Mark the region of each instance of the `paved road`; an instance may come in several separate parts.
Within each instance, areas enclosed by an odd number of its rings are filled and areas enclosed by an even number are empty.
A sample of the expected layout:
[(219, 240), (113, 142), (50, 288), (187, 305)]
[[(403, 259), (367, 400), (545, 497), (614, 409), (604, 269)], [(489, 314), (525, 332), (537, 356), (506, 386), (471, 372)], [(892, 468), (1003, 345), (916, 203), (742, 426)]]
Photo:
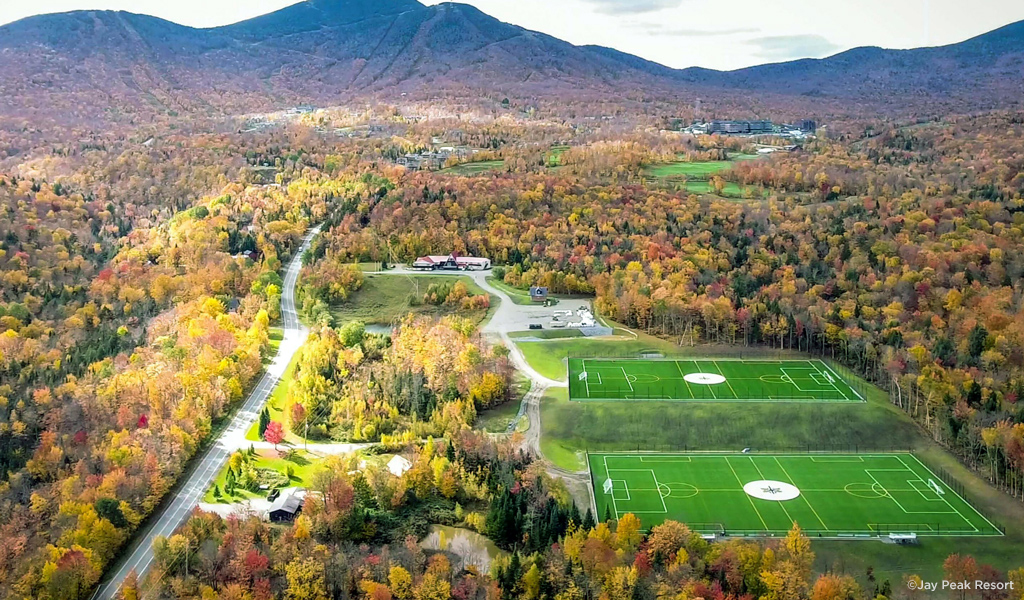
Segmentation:
[(528, 417), (529, 425), (522, 438), (522, 447), (526, 449), (545, 462), (548, 475), (562, 479), (579, 506), (584, 512), (589, 506), (595, 515), (597, 508), (591, 494), (589, 472), (585, 470), (580, 472), (574, 472), (563, 469), (544, 459), (541, 444), (542, 427), (540, 405), (542, 399), (549, 387), (567, 387), (567, 381), (552, 380), (538, 373), (528, 362), (520, 349), (507, 334), (521, 327), (522, 320), (517, 313), (525, 308), (514, 304), (509, 296), (503, 291), (491, 285), (487, 280), (488, 272), (475, 271), (462, 273), (470, 275), (482, 289), (501, 298), (501, 303), (490, 320), (483, 328), (483, 332), (498, 336), (510, 351), (510, 359), (514, 366), (531, 380), (531, 389), (523, 398), (518, 416), (513, 422), (513, 427), (524, 414)]
[(231, 453), (236, 449), (235, 444), (239, 437), (244, 438), (245, 433), (256, 419), (296, 351), (302, 346), (308, 334), (298, 318), (294, 296), (295, 285), (302, 266), (301, 258), (320, 226), (307, 233), (300, 248), (286, 270), (281, 301), (282, 324), (284, 335), (276, 356), (243, 405), (236, 413), (217, 441), (211, 446), (177, 492), (176, 497), (158, 514), (154, 515), (149, 528), (142, 538), (138, 539), (133, 551), (96, 591), (92, 600), (113, 600), (125, 578), (133, 569), (142, 578), (154, 559), (152, 545), (157, 536), (170, 536), (178, 526), (184, 522), (205, 492)]
[(525, 359), (521, 351), (508, 336), (509, 331), (523, 330), (521, 314), (526, 311), (536, 310), (536, 307), (516, 305), (506, 292), (492, 286), (487, 280), (492, 271), (432, 271), (426, 273), (409, 269), (401, 265), (389, 270), (372, 272), (377, 275), (406, 276), (419, 275), (469, 277), (484, 290), (500, 299), (498, 307), (481, 330), (482, 333), (497, 336), (510, 349), (510, 358), (515, 367), (528, 376), (537, 386), (550, 387), (567, 387), (567, 382), (550, 379), (538, 373)]
[[(428, 274), (435, 275), (468, 276), (484, 290), (500, 299), (500, 304), (482, 330), (483, 334), (488, 334), (498, 337), (510, 351), (510, 359), (516, 369), (524, 373), (532, 382), (531, 389), (523, 399), (518, 416), (513, 421), (511, 431), (523, 415), (528, 416), (530, 424), (523, 436), (523, 446), (539, 457), (543, 457), (540, 444), (541, 434), (540, 401), (548, 387), (566, 387), (568, 382), (549, 379), (539, 373), (527, 362), (521, 350), (507, 334), (521, 326), (522, 320), (519, 313), (529, 309), (515, 304), (506, 292), (493, 286), (486, 280), (491, 271), (435, 271)], [(398, 276), (424, 274), (401, 266), (390, 270), (375, 272), (377, 274)], [(570, 474), (551, 465), (551, 470), (566, 475)]]

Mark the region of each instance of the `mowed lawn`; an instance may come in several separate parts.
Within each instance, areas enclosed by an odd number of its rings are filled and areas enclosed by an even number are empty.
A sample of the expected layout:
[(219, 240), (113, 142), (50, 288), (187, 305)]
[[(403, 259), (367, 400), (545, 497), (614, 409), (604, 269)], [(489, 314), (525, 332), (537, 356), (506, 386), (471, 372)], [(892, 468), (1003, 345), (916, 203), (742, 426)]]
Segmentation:
[(681, 353), (681, 349), (674, 343), (641, 334), (639, 338), (621, 336), (594, 338), (589, 337), (560, 339), (542, 342), (521, 342), (517, 344), (532, 367), (545, 377), (556, 380), (565, 380), (567, 376), (566, 358), (571, 355), (577, 355), (636, 356), (641, 353), (655, 352), (669, 355)]
[(488, 172), (500, 170), (504, 168), (504, 160), (491, 160), (489, 161), (480, 161), (465, 163), (444, 169), (440, 172), (446, 174), (466, 176), (476, 175)]
[(844, 381), (841, 376), (820, 360), (766, 360), (642, 359), (568, 359), (570, 398), (577, 401), (612, 400), (683, 400), (731, 402), (864, 402), (863, 398)]
[[(436, 306), (422, 303), (422, 298), (431, 284), (447, 282), (453, 284), (459, 280), (466, 285), (471, 295), (486, 294), (471, 278), (464, 276), (436, 275), (372, 274), (365, 276), (363, 287), (356, 292), (343, 304), (332, 307), (332, 312), (338, 325), (342, 325), (350, 321), (357, 320), (370, 324), (391, 324), (412, 313), (433, 316), (439, 316), (457, 312), (453, 306)], [(491, 311), (479, 310), (470, 312), (460, 312), (461, 315), (481, 321), (488, 316)], [(497, 306), (498, 298), (491, 297), (492, 310)]]
[(540, 304), (534, 302), (530, 296), (528, 290), (523, 290), (509, 285), (493, 276), (488, 276), (487, 281), (490, 285), (506, 293), (515, 305), (531, 305)]
[(706, 177), (733, 168), (735, 161), (697, 161), (695, 162), (677, 162), (652, 165), (644, 170), (646, 175), (658, 178), (666, 178), (682, 176), (693, 177)]
[[(295, 368), (301, 352), (296, 352), (293, 356), (285, 371), (272, 392), (266, 404), (271, 420), (284, 423), (285, 419), (285, 412), (290, 387), (294, 379)], [(244, 438), (251, 441), (260, 441), (259, 432), (259, 421), (258, 419), (251, 424)], [(294, 444), (301, 442), (301, 438), (297, 436), (285, 427), (286, 436), (284, 442)]]
[[(266, 469), (276, 471), (284, 477), (290, 472), (287, 487), (304, 487), (310, 485), (312, 475), (321, 465), (321, 459), (298, 449), (288, 453), (281, 453), (271, 450), (257, 451), (256, 456), (249, 459), (254, 469)], [(249, 491), (236, 486), (234, 495), (229, 497), (224, 492), (227, 481), (228, 464), (225, 463), (213, 483), (204, 495), (203, 502), (211, 503), (224, 502), (231, 502), (253, 498), (259, 498), (268, 496), (269, 490)], [(219, 499), (214, 494), (215, 487), (221, 490), (222, 494)]]
[(846, 537), (912, 533), (922, 536), (978, 536), (1001, 535), (1000, 531), (912, 454), (768, 454), (592, 454), (588, 457), (599, 514), (617, 518), (626, 513), (636, 514), (647, 529), (669, 519), (685, 522), (696, 531), (735, 535), (784, 535), (796, 521), (810, 537)]
[[(697, 161), (689, 162), (683, 161), (651, 165), (644, 170), (644, 176), (667, 181), (686, 179), (686, 189), (692, 193), (701, 194), (708, 194), (715, 193), (707, 179), (721, 172), (732, 169), (738, 161), (756, 159), (757, 155), (738, 155), (730, 160), (720, 161)], [(742, 197), (746, 192), (747, 188), (734, 182), (726, 182), (721, 194), (726, 197)]]

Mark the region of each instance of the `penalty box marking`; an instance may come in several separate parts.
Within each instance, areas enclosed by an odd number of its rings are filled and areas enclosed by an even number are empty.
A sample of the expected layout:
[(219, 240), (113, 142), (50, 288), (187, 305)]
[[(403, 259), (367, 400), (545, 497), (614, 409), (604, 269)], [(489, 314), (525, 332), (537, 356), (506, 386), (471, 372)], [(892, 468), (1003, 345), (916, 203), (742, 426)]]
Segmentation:
[[(962, 520), (973, 528), (975, 532), (980, 531), (976, 525), (975, 525), (968, 519), (955, 507), (945, 498), (941, 499), (946, 503), (947, 507), (952, 509)], [(905, 468), (915, 474), (918, 474), (908, 466), (901, 455), (897, 455), (897, 458)], [(926, 470), (930, 474), (935, 478), (935, 473), (925, 465), (918, 459), (914, 457), (918, 464)], [(991, 526), (993, 525), (982, 513), (975, 508), (975, 513), (982, 517)], [(998, 531), (1000, 529), (993, 527)]]
[[(663, 507), (663, 511), (628, 511), (637, 514), (667, 514), (668, 512), (661, 490), (662, 484), (660, 484), (653, 469), (621, 469), (615, 468), (609, 469), (606, 461), (606, 472), (610, 479), (612, 471), (636, 472), (649, 473), (654, 481), (655, 487), (649, 490), (639, 487), (637, 491), (657, 491)], [(623, 481), (623, 486), (627, 494), (627, 498), (619, 500), (628, 501), (632, 501), (628, 485), (624, 479), (612, 479), (613, 487), (612, 499), (614, 505), (615, 499), (615, 481)]]
[[(938, 498), (932, 499), (925, 497), (921, 490), (912, 482), (926, 483), (919, 477), (906, 480), (911, 489), (905, 490), (893, 490), (897, 492), (905, 492), (916, 491), (925, 501), (937, 501), (944, 502), (951, 511), (909, 511), (893, 497), (889, 490), (872, 475), (871, 471), (909, 473), (913, 475), (918, 475), (897, 454), (897, 457), (905, 467), (901, 469), (864, 469), (865, 472), (884, 493), (883, 497), (887, 497), (906, 514), (936, 515), (945, 514), (957, 514), (963, 522), (972, 527), (975, 532), (980, 531), (977, 527), (944, 498)], [(655, 485), (651, 490), (640, 488), (636, 491), (645, 491), (658, 492), (663, 507), (663, 511), (628, 511), (637, 514), (668, 514), (665, 496), (662, 492), (663, 485), (658, 480), (654, 469), (609, 468), (607, 464), (608, 455), (603, 457), (606, 473), (610, 477), (612, 471), (635, 472), (650, 473)], [(616, 500), (630, 501), (632, 500), (628, 485), (624, 479), (612, 479), (613, 485), (612, 500), (617, 519), (620, 514), (617, 507)], [(642, 463), (645, 458), (653, 458), (652, 462), (659, 462), (659, 458), (664, 458), (660, 462), (692, 462), (692, 457), (677, 457), (684, 460), (672, 460), (668, 457), (647, 457), (639, 456)], [(805, 504), (810, 508), (826, 532), (830, 530), (808, 499), (804, 497)], [(732, 466), (726, 455), (710, 455), (697, 458), (723, 458), (736, 478), (738, 483), (742, 483)], [(622, 490), (628, 495), (625, 499), (615, 497), (615, 482), (622, 482)], [(761, 514), (751, 500), (751, 505), (764, 526), (765, 530), (769, 530)], [(731, 489), (713, 490), (709, 489), (703, 490), (694, 486), (700, 492), (735, 492)], [(850, 457), (850, 460), (842, 461), (838, 460), (834, 462), (852, 462), (863, 461), (863, 457)], [(804, 492), (836, 492), (848, 490), (814, 490), (808, 489)], [(748, 456), (756, 470), (764, 477), (753, 458)], [(792, 478), (780, 463), (780, 467), (791, 483)], [(617, 458), (638, 458), (634, 455), (624, 455)], [(813, 462), (819, 462), (814, 459), (819, 457), (801, 457), (805, 458), (811, 458)], [(665, 485), (670, 491), (669, 497), (671, 497), (671, 486)], [(820, 457), (827, 459), (821, 462), (828, 462), (828, 457)], [(785, 512), (790, 519), (788, 512), (783, 506)], [(777, 463), (779, 457), (773, 457)], [(935, 530), (929, 525), (925, 524), (930, 529)], [(930, 486), (928, 491), (934, 491)]]

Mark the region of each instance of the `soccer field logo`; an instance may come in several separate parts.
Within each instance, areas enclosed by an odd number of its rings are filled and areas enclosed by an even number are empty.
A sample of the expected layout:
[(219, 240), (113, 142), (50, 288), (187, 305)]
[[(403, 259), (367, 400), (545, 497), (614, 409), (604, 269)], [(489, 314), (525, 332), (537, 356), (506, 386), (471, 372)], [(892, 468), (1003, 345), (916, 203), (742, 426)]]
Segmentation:
[(568, 363), (570, 399), (576, 401), (652, 400), (671, 401), (758, 402), (864, 402), (862, 396), (821, 360), (781, 360), (635, 359), (584, 359), (570, 358)]
[(725, 377), (719, 374), (699, 373), (692, 373), (684, 376), (683, 378), (685, 382), (699, 385), (715, 385), (725, 383), (726, 381)]
[(732, 535), (784, 535), (796, 521), (812, 537), (869, 537), (892, 534), (915, 534), (919, 536), (978, 536), (1001, 535), (1002, 531), (945, 484), (911, 453), (848, 455), (820, 454), (613, 454), (589, 454), (589, 462), (599, 514), (615, 519), (629, 512), (637, 516), (647, 530), (667, 520), (679, 520), (698, 532)]
[(754, 498), (771, 501), (785, 501), (797, 498), (800, 494), (799, 489), (794, 485), (784, 482), (768, 480), (759, 480), (748, 483), (743, 486), (743, 491)]

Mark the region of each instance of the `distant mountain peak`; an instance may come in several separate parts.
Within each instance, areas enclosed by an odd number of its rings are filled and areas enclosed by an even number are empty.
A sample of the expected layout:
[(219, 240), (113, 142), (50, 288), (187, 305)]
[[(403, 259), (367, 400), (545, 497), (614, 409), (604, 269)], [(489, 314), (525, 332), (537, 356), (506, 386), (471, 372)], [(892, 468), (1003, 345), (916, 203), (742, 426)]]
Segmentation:
[(806, 59), (725, 72), (694, 68), (679, 71), (611, 48), (573, 45), (545, 34), (504, 23), (470, 5), (453, 2), (427, 6), (416, 0), (307, 0), (259, 17), (224, 27), (197, 29), (131, 13), (85, 11), (32, 17), (0, 27), (0, 110), (12, 114), (45, 114), (42, 98), (53, 97), (51, 104), (82, 104), (103, 115), (110, 105), (134, 105), (147, 110), (157, 101), (169, 112), (198, 105), (234, 112), (289, 102), (337, 102), (341, 99), (420, 91), (433, 97), (447, 93), (565, 97), (572, 94), (617, 97), (636, 90), (649, 97), (684, 98), (695, 94), (745, 103), (752, 91), (787, 105), (814, 97), (816, 105), (893, 107), (909, 111), (925, 105), (978, 109), (1024, 105), (1024, 22), (1015, 23), (955, 45), (909, 50), (858, 48), (823, 59)]

